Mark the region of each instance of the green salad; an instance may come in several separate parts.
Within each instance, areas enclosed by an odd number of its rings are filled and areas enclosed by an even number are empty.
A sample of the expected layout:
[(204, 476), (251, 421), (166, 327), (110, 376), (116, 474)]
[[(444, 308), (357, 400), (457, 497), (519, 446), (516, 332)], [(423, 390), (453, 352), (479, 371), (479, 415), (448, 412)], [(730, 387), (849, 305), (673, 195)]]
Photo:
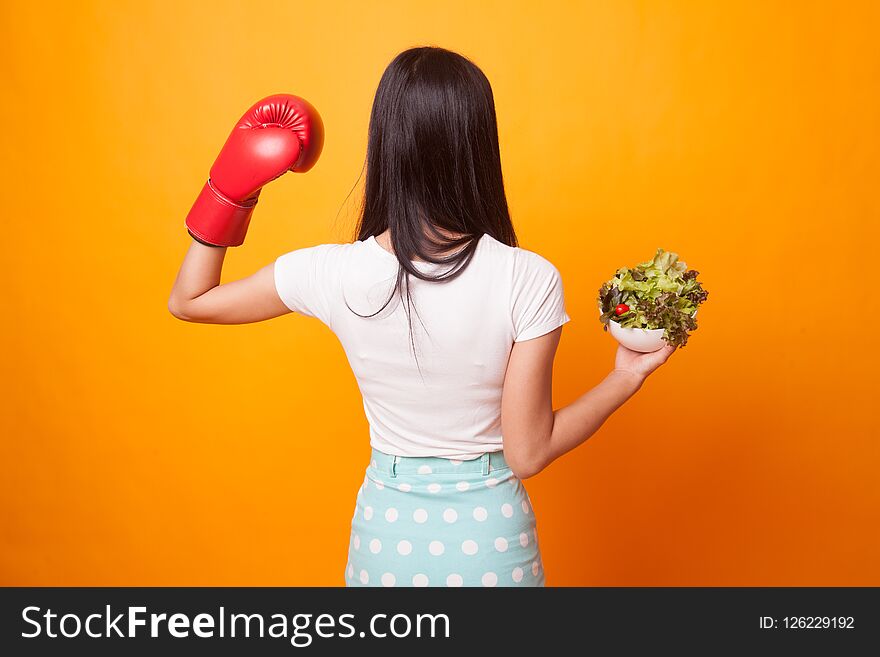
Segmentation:
[(682, 347), (686, 345), (690, 332), (698, 327), (693, 316), (697, 309), (707, 298), (708, 294), (697, 280), (698, 273), (679, 260), (677, 254), (658, 248), (652, 260), (641, 263), (632, 268), (621, 267), (600, 289), (598, 300), (604, 330), (608, 331), (608, 323), (613, 321), (626, 328), (665, 329), (663, 337), (671, 345)]

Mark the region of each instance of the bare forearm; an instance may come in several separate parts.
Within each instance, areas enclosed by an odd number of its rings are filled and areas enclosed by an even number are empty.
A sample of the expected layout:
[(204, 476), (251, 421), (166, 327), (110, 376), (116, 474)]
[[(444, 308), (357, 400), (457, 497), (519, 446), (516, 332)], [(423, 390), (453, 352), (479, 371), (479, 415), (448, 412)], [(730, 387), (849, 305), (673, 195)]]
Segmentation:
[(274, 279), (274, 261), (247, 277), (220, 285), (221, 273), (226, 247), (210, 247), (193, 241), (185, 257), (170, 295), (168, 305), (170, 313), (183, 321), (212, 324), (246, 324), (270, 319), (292, 312), (278, 296)]
[(639, 375), (628, 371), (614, 369), (597, 385), (570, 404), (555, 411), (553, 425), (545, 454), (543, 467), (581, 444), (594, 434), (613, 413), (638, 391), (645, 379)]
[(194, 299), (220, 284), (222, 268), (227, 249), (223, 247), (212, 247), (204, 245), (192, 240), (191, 244), (182, 263), (170, 295), (170, 303), (181, 305)]

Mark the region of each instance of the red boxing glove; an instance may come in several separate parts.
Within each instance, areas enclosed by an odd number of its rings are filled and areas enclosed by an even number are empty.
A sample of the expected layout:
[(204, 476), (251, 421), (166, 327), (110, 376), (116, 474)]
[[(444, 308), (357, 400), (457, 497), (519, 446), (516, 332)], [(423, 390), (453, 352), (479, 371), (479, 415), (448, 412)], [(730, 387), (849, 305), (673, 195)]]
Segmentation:
[(202, 243), (215, 246), (237, 246), (243, 243), (252, 213), (262, 187), (288, 171), (306, 172), (313, 166), (321, 154), (324, 134), (322, 121), (316, 110), (306, 100), (287, 94), (278, 94), (263, 99), (250, 108), (238, 122), (219, 154), (210, 171), (210, 176), (186, 218), (185, 224), (191, 236)]

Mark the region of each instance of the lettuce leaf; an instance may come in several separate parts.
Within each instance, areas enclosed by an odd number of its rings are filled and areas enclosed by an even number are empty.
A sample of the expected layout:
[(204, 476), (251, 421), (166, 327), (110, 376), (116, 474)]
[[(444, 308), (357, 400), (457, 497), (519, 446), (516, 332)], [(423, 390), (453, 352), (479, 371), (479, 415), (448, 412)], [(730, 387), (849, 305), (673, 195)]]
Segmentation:
[[(664, 338), (669, 344), (682, 347), (686, 345), (690, 332), (698, 327), (693, 315), (701, 304), (707, 300), (708, 293), (697, 279), (699, 272), (688, 268), (685, 262), (679, 260), (678, 254), (658, 248), (652, 259), (641, 263), (632, 268), (624, 267), (618, 269), (613, 277), (600, 286), (598, 301), (603, 329), (607, 330), (609, 321), (615, 321), (625, 328), (665, 329)], [(623, 303), (631, 309), (619, 317), (614, 312), (617, 305)]]

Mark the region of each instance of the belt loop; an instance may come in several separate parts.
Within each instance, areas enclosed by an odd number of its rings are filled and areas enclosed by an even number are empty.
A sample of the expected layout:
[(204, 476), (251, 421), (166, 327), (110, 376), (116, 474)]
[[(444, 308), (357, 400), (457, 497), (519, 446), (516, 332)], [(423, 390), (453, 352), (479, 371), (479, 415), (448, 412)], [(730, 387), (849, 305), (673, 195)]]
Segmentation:
[(490, 453), (486, 452), (481, 456), (482, 466), (482, 475), (485, 476), (489, 474), (490, 458)]
[(397, 474), (396, 470), (396, 466), (398, 461), (398, 457), (397, 455), (393, 455), (390, 471), (390, 474), (392, 478), (396, 478)]

